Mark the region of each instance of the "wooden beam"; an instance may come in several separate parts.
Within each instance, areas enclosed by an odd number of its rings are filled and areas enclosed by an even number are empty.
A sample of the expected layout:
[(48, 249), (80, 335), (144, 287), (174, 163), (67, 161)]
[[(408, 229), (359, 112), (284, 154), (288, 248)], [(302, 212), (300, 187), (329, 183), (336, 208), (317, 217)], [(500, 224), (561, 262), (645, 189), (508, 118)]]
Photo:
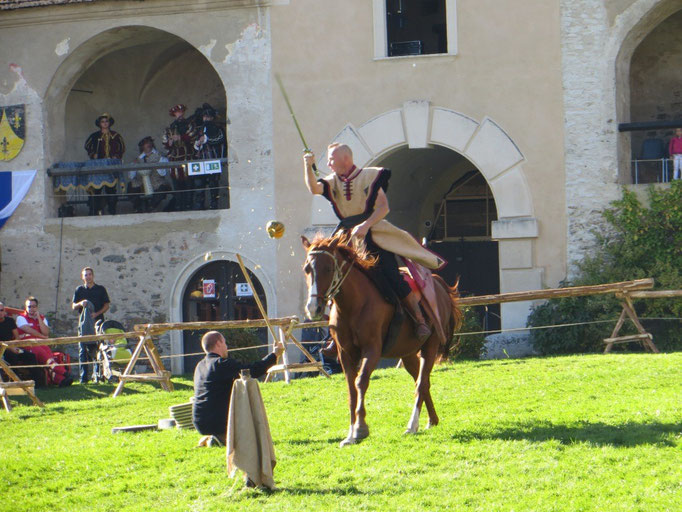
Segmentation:
[(682, 297), (682, 290), (656, 290), (654, 291), (638, 291), (628, 292), (628, 294), (631, 298), (642, 299), (667, 298)]
[(64, 337), (56, 338), (21, 340), (15, 340), (3, 342), (9, 347), (26, 347), (44, 345), (60, 345), (92, 341), (114, 340), (121, 338), (135, 338), (139, 337), (139, 332), (128, 332), (124, 333), (118, 333), (95, 335)]
[[(252, 328), (267, 327), (267, 322), (263, 319), (251, 319), (249, 320), (217, 321), (209, 322), (185, 322), (152, 324), (137, 324), (133, 327), (136, 332), (134, 335), (138, 336), (140, 331), (144, 331), (149, 327), (152, 334), (159, 334), (171, 330), (204, 330), (227, 329), (235, 329)], [(282, 326), (287, 325), (293, 321), (298, 321), (297, 316), (291, 316), (287, 317), (269, 319), (270, 325)]]
[(457, 303), (461, 306), (471, 306), (512, 302), (536, 300), (546, 300), (550, 299), (622, 292), (630, 292), (636, 290), (644, 290), (653, 288), (655, 281), (651, 278), (598, 285), (590, 285), (573, 287), (526, 291), (460, 298)]

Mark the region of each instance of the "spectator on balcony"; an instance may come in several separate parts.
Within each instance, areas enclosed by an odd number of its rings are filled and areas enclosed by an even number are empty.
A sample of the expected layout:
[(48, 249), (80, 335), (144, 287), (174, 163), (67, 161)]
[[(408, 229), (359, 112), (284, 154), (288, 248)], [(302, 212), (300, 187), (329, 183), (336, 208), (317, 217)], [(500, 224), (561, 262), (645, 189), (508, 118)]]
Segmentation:
[[(129, 171), (128, 193), (133, 194), (133, 205), (137, 213), (154, 211), (166, 196), (165, 192), (172, 190), (167, 182), (167, 169), (160, 168), (147, 170), (133, 171)], [(139, 154), (134, 163), (149, 163), (168, 162), (168, 158), (160, 155), (154, 144), (154, 139), (150, 136), (146, 136), (138, 144)]]
[[(91, 134), (86, 141), (84, 146), (90, 160), (109, 159), (116, 159), (121, 160), (125, 151), (125, 144), (121, 135), (111, 129), (115, 121), (109, 114), (104, 113), (95, 120), (95, 124), (99, 130)], [(103, 188), (108, 196), (106, 201), (108, 213), (112, 215), (116, 213), (116, 202), (117, 204), (116, 187), (119, 181), (112, 176), (109, 181), (105, 180), (98, 183), (95, 179), (92, 188), (92, 196), (90, 206), (90, 215), (102, 214), (103, 210), (103, 202), (101, 196)]]
[(680, 171), (682, 164), (682, 128), (675, 128), (675, 135), (671, 139), (669, 143), (668, 151), (670, 156), (673, 160), (674, 168), (674, 179), (680, 179)]
[[(193, 122), (184, 117), (187, 107), (181, 103), (169, 108), (169, 114), (175, 119), (165, 131), (162, 141), (167, 151), (167, 157), (170, 162), (190, 160), (193, 156), (194, 132)], [(171, 180), (175, 191), (170, 209), (177, 211), (190, 209), (192, 193), (186, 191), (190, 188), (186, 167), (180, 166), (171, 168)]]
[[(226, 155), (226, 144), (225, 131), (216, 123), (216, 110), (207, 103), (204, 103), (202, 107), (202, 116), (203, 124), (195, 143), (195, 147), (198, 159), (223, 159)], [(209, 189), (210, 209), (217, 209), (219, 193), (219, 184), (221, 173), (216, 173), (194, 177), (196, 189), (207, 187)], [(195, 199), (195, 209), (201, 209), (203, 205), (204, 191), (197, 191)]]
[[(25, 302), (25, 311), (21, 314), (17, 316), (16, 322), (18, 329), (20, 339), (24, 340), (37, 339), (48, 339), (50, 332), (48, 321), (38, 310), (38, 300), (31, 296)], [(52, 351), (47, 345), (36, 345), (25, 348), (25, 350), (33, 354), (40, 365), (47, 365), (49, 379), (49, 383), (63, 387), (72, 384), (73, 380), (65, 366), (57, 364)]]

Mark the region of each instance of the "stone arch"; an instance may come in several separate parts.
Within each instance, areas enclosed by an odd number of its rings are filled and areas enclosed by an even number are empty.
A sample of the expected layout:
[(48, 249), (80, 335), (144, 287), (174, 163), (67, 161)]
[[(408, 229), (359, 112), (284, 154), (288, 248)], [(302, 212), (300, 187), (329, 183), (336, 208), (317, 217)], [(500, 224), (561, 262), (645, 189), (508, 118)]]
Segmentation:
[[(237, 262), (238, 260), (235, 252), (223, 250), (215, 250), (194, 257), (179, 271), (171, 289), (169, 305), (169, 322), (183, 322), (183, 296), (188, 283), (194, 274), (209, 261), (206, 254), (210, 254), (212, 262), (221, 260)], [(255, 275), (262, 286), (265, 293), (267, 306), (267, 313), (269, 317), (277, 317), (277, 296), (273, 281), (268, 276), (260, 265), (249, 258), (242, 255), (246, 268)], [(171, 354), (183, 354), (183, 339), (181, 331), (170, 331), (170, 338)], [(176, 375), (184, 372), (184, 360), (180, 357), (171, 359), (171, 371)]]
[[(402, 108), (383, 113), (358, 127), (348, 124), (337, 134), (333, 141), (348, 144), (353, 151), (355, 162), (358, 166), (368, 165), (400, 147), (427, 148), (433, 145), (444, 146), (462, 155), (478, 168), (491, 188), (498, 211), (498, 221), (493, 223), (493, 239), (500, 241), (500, 292), (520, 291), (541, 288), (541, 270), (533, 265), (533, 240), (538, 237), (538, 228), (531, 194), (523, 169), (524, 156), (511, 137), (493, 120), (487, 117), (480, 122), (453, 110), (442, 107), (432, 107), (428, 101), (415, 100), (404, 103)], [(502, 328), (525, 326), (530, 303), (502, 304)], [(337, 220), (323, 198), (314, 197), (312, 212), (312, 224), (318, 226), (335, 225)], [(320, 169), (326, 169), (326, 155), (317, 162)]]
[[(682, 9), (682, 3), (678, 0), (635, 0), (630, 7), (616, 18), (609, 42), (606, 63), (609, 67), (613, 66), (606, 75), (609, 81), (613, 80), (612, 85), (615, 89), (615, 118), (619, 123), (632, 121), (630, 117), (630, 65), (633, 54), (642, 41), (661, 23), (667, 18), (676, 12)], [(618, 154), (619, 181), (629, 183), (630, 160), (631, 150), (629, 134), (619, 133), (617, 142)]]
[[(45, 156), (48, 163), (52, 163), (61, 157), (61, 153), (65, 145), (67, 131), (65, 125), (67, 100), (79, 78), (99, 60), (115, 52), (145, 45), (157, 44), (166, 46), (166, 50), (155, 56), (157, 63), (144, 72), (145, 77), (153, 80), (156, 72), (172, 58), (173, 50), (191, 49), (193, 53), (206, 67), (214, 72), (225, 93), (225, 105), (227, 101), (226, 94), (227, 88), (220, 74), (202, 51), (181, 35), (149, 25), (127, 25), (114, 27), (94, 34), (69, 52), (56, 70), (46, 90), (43, 105), (43, 117), (45, 121)], [(140, 100), (149, 93), (145, 90), (140, 90)], [(130, 140), (127, 145), (134, 147), (134, 140)]]

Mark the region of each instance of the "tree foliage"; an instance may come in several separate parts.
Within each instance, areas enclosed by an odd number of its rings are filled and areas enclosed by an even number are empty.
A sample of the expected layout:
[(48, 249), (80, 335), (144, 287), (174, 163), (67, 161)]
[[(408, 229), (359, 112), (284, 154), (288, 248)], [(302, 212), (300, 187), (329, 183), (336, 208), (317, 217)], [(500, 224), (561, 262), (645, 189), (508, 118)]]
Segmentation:
[[(682, 289), (682, 182), (674, 181), (669, 188), (649, 187), (647, 203), (641, 202), (633, 191), (625, 189), (622, 198), (614, 202), (602, 213), (606, 222), (605, 231), (595, 231), (597, 244), (594, 252), (578, 264), (578, 271), (572, 282), (564, 281), (561, 286), (590, 285), (652, 277), (655, 281), (655, 289)], [(528, 319), (528, 326), (537, 326), (609, 320), (613, 322), (532, 331), (534, 347), (543, 354), (594, 352), (603, 350), (603, 338), (608, 337), (621, 310), (620, 302), (612, 295), (551, 300), (535, 308)], [(635, 301), (636, 310), (646, 329), (654, 335), (654, 342), (660, 350), (682, 349), (682, 322), (675, 320), (652, 320), (660, 318), (682, 318), (682, 299), (648, 299)], [(627, 321), (621, 333), (634, 332), (631, 322)], [(634, 349), (636, 344), (620, 345), (621, 349)]]

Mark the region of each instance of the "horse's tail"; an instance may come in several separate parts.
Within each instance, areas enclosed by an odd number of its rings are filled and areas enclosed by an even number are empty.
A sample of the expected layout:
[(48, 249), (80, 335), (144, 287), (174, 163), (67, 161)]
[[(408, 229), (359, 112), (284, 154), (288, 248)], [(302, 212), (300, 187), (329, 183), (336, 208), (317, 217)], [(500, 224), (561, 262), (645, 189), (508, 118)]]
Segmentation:
[(446, 337), (445, 343), (439, 347), (439, 363), (444, 358), (446, 358), (450, 350), (453, 339), (453, 333), (461, 327), (463, 318), (463, 314), (459, 305), (459, 300), (460, 296), (458, 288), (459, 282), (459, 278), (451, 288), (440, 275), (433, 274), (433, 279), (441, 285), (448, 294), (450, 302), (451, 312), (448, 324), (447, 329), (444, 329)]

